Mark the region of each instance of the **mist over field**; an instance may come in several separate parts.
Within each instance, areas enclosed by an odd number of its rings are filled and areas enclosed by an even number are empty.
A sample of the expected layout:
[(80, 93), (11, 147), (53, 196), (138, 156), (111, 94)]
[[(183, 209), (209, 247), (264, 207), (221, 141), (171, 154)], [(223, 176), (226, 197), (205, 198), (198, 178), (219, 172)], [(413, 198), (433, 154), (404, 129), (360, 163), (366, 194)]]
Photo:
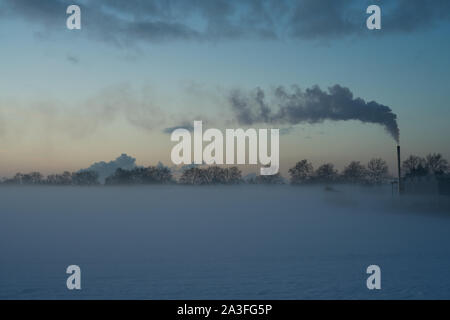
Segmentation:
[[(204, 186), (159, 185), (132, 187), (35, 187), (14, 186), (0, 188), (0, 299), (104, 298), (108, 299), (263, 299), (444, 298), (450, 297), (450, 205), (448, 197), (434, 196), (392, 196), (390, 187), (360, 187), (339, 185), (329, 189), (319, 186), (266, 186), (262, 185)], [(81, 291), (66, 289), (66, 267), (72, 264), (81, 266)], [(366, 267), (373, 264), (380, 265), (382, 289), (370, 291), (366, 286)]]

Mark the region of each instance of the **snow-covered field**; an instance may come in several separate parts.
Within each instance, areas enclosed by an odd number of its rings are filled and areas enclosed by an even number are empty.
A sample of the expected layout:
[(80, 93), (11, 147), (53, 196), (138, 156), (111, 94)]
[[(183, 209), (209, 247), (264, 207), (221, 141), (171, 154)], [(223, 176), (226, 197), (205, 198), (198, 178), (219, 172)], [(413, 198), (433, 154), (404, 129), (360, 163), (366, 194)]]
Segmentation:
[[(53, 187), (0, 187), (0, 298), (39, 299), (65, 298), (140, 299), (257, 299), (450, 298), (450, 214), (448, 198), (391, 197), (390, 189), (356, 188), (338, 186), (336, 191), (326, 191), (323, 187), (253, 186), (191, 187), (181, 186), (65, 188)], [(66, 267), (72, 264), (80, 265), (82, 274), (82, 289), (70, 291), (66, 288)], [(372, 264), (381, 266), (381, 290), (369, 291), (366, 286), (366, 267)]]

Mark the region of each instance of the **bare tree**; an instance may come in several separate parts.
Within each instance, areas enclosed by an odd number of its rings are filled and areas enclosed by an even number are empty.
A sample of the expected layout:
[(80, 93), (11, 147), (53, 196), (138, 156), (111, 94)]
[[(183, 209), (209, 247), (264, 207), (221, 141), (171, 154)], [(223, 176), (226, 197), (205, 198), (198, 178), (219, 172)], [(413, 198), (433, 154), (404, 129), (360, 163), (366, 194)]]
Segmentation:
[(70, 172), (66, 171), (62, 174), (54, 174), (47, 176), (47, 179), (45, 180), (45, 184), (52, 185), (71, 185), (72, 183), (72, 175)]
[(213, 184), (224, 183), (226, 178), (225, 176), (226, 174), (225, 170), (217, 166), (213, 166), (206, 168), (204, 172), (205, 183), (208, 184)]
[(315, 171), (314, 178), (317, 182), (322, 182), (326, 183), (331, 182), (335, 182), (337, 178), (338, 174), (338, 171), (334, 169), (334, 165), (331, 163), (327, 163), (322, 165)]
[(364, 181), (367, 175), (367, 171), (364, 165), (363, 165), (358, 161), (351, 161), (344, 169), (343, 174), (343, 178), (345, 182), (354, 183), (359, 183)]
[(427, 174), (426, 165), (425, 159), (422, 158), (418, 156), (412, 155), (410, 155), (407, 159), (403, 161), (402, 165), (403, 175), (407, 177), (422, 176)]
[(305, 159), (298, 162), (297, 163), (293, 168), (289, 169), (289, 173), (291, 177), (290, 180), (291, 184), (301, 184), (310, 181), (314, 170), (312, 164)]
[(235, 167), (232, 167), (224, 169), (225, 183), (228, 184), (237, 184), (242, 182), (242, 172), (238, 169), (240, 168), (233, 166)]
[(196, 185), (209, 184), (236, 184), (242, 182), (241, 171), (236, 167), (226, 168), (222, 168), (215, 166), (204, 168), (205, 169), (194, 167), (196, 168), (190, 168), (184, 171), (180, 179), (180, 183), (185, 184), (192, 184)]
[(118, 168), (114, 174), (106, 178), (105, 184), (110, 185), (119, 185), (142, 184), (161, 184), (170, 183), (172, 180), (172, 174), (169, 168), (162, 166), (152, 166), (145, 168), (141, 167), (128, 170)]
[(388, 174), (388, 167), (386, 161), (380, 158), (374, 158), (369, 161), (367, 167), (367, 175), (369, 179), (370, 182), (376, 184), (381, 184), (387, 176)]
[(73, 173), (72, 176), (72, 180), (74, 185), (85, 186), (90, 186), (97, 185), (99, 184), (98, 177), (98, 173), (94, 171), (80, 171), (82, 172)]
[(432, 153), (434, 154), (428, 154), (426, 157), (426, 161), (425, 165), (428, 172), (428, 173), (438, 175), (444, 174), (448, 169), (448, 164), (447, 160), (443, 158), (441, 154), (437, 153)]
[(10, 179), (5, 180), (4, 183), (7, 184), (31, 185), (39, 185), (44, 183), (45, 182), (44, 178), (42, 174), (38, 172), (30, 172), (32, 173), (24, 174), (20, 173), (16, 173), (14, 177)]

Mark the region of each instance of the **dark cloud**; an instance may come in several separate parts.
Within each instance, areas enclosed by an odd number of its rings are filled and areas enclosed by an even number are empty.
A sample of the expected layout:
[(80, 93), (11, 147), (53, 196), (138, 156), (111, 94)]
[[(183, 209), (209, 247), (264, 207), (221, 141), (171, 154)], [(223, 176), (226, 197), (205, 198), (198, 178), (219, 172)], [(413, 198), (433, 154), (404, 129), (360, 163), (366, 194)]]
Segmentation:
[(444, 22), (450, 22), (450, 1), (446, 0), (379, 0), (375, 1), (371, 0), (336, 0), (330, 1), (302, 0), (296, 2), (290, 21), (290, 25), (289, 29), (293, 37), (298, 38), (311, 39), (345, 37), (345, 36), (366, 34), (370, 33), (365, 26), (368, 15), (364, 13), (369, 5), (375, 4), (380, 6), (382, 13), (382, 29), (376, 32), (386, 35), (402, 33), (409, 33), (434, 27)]
[[(79, 4), (82, 9), (82, 30), (91, 37), (121, 46), (125, 46), (139, 42), (148, 42), (174, 40), (220, 41), (226, 39), (248, 38), (271, 39), (281, 38), (310, 39), (331, 39), (361, 34), (369, 32), (365, 27), (366, 14), (365, 9), (375, 1), (361, 0), (338, 0), (328, 1), (306, 0), (281, 1), (277, 0), (170, 0), (98, 0), (94, 1), (52, 0), (3, 0), (0, 5), (0, 11), (6, 17), (18, 17), (33, 23), (39, 23), (48, 27), (47, 31), (65, 29), (66, 7), (71, 4)], [(450, 20), (450, 0), (400, 0), (396, 1), (376, 0), (382, 9), (382, 27), (381, 34), (406, 33), (428, 28)]]
[(53, 28), (46, 31), (65, 29), (66, 11), (67, 6), (73, 4), (79, 4), (82, 10), (82, 29), (91, 37), (121, 46), (126, 46), (139, 42), (146, 42), (176, 40), (218, 41), (219, 40), (245, 37), (274, 38), (275, 34), (271, 26), (268, 4), (275, 0), (263, 1), (245, 0), (238, 2), (223, 0), (195, 0), (191, 1), (177, 0), (168, 1), (164, 0), (129, 0), (125, 1), (103, 0), (92, 1), (44, 0), (39, 1), (27, 0), (3, 0), (2, 11), (7, 12), (9, 17), (19, 17), (25, 20)]
[(267, 100), (267, 95), (260, 87), (251, 92), (243, 92), (239, 90), (233, 90), (228, 98), (235, 117), (240, 124), (247, 125), (262, 123), (292, 125), (302, 123), (318, 123), (328, 120), (335, 121), (358, 120), (364, 123), (372, 123), (382, 125), (397, 142), (399, 138), (399, 129), (397, 123), (397, 117), (389, 107), (373, 101), (367, 102), (360, 98), (355, 98), (349, 89), (336, 84), (327, 91), (322, 90), (317, 86), (303, 90), (296, 86), (289, 90), (281, 86), (276, 88)]
[(337, 0), (329, 1), (303, 0), (298, 1), (289, 20), (290, 24), (290, 31), (292, 36), (296, 38), (304, 38), (308, 39), (321, 38), (327, 38), (337, 36), (349, 35), (361, 32), (363, 30), (365, 21), (365, 11), (363, 6), (357, 9), (352, 6), (356, 2), (352, 0)]
[(392, 1), (384, 0), (380, 0), (381, 5), (386, 7), (387, 11), (383, 21), (383, 28), (394, 31), (407, 33), (430, 28), (438, 25), (441, 23), (450, 21), (450, 1), (446, 0), (401, 0), (395, 1), (395, 5), (393, 5)]

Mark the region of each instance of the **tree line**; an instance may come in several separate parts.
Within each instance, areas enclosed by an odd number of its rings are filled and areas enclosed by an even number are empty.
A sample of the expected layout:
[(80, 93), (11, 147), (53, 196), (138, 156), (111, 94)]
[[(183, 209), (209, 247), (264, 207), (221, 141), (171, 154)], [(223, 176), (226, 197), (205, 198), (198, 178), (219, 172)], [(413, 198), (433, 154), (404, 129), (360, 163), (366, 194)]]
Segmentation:
[[(232, 167), (224, 168), (216, 166), (200, 167), (192, 167), (184, 170), (179, 178), (175, 179), (169, 167), (159, 166), (139, 167), (129, 170), (119, 168), (105, 180), (105, 185), (134, 185), (167, 184), (176, 183), (186, 185), (206, 185), (221, 184), (225, 185), (246, 183), (251, 184), (282, 184), (289, 183), (294, 185), (305, 184), (324, 183), (328, 184), (337, 183), (355, 184), (378, 185), (392, 181), (386, 161), (380, 158), (373, 158), (365, 165), (358, 161), (351, 161), (340, 173), (332, 163), (325, 163), (315, 169), (310, 161), (305, 159), (298, 162), (289, 171), (289, 182), (279, 174), (268, 176), (256, 176), (245, 179), (238, 167)], [(45, 177), (40, 172), (32, 172), (27, 174), (17, 173), (14, 177), (2, 180), (0, 184), (9, 185), (27, 185), (90, 186), (100, 185), (98, 172), (85, 170), (73, 173), (67, 172), (60, 174), (52, 174)], [(412, 155), (402, 162), (403, 177), (410, 178), (432, 175), (440, 177), (446, 177), (450, 176), (448, 161), (443, 158), (441, 154), (434, 153), (428, 155), (424, 158)]]
[(61, 174), (52, 174), (45, 177), (39, 172), (33, 172), (26, 174), (18, 173), (14, 175), (14, 177), (7, 179), (3, 179), (2, 184), (9, 185), (51, 185), (68, 186), (70, 185), (87, 186), (99, 185), (98, 177), (98, 173), (93, 171), (86, 171), (71, 173), (67, 171)]
[[(332, 163), (327, 163), (320, 166), (315, 170), (312, 165), (308, 160), (299, 161), (293, 168), (289, 169), (290, 179), (290, 184), (327, 183), (366, 184), (377, 185), (392, 181), (386, 161), (380, 158), (373, 158), (365, 166), (358, 161), (352, 161), (344, 168), (342, 172), (338, 172)], [(441, 154), (437, 153), (432, 153), (423, 158), (418, 156), (412, 155), (402, 162), (402, 178), (411, 178), (434, 175), (438, 178), (448, 178), (450, 172), (450, 168), (447, 160), (443, 158)]]

